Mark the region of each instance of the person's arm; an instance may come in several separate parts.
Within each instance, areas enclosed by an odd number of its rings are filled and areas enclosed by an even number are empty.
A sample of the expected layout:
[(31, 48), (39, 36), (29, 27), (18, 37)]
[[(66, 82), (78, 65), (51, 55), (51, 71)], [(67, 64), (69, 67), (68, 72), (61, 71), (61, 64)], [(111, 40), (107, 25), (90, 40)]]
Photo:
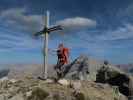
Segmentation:
[(48, 53), (49, 52), (53, 55), (55, 55), (57, 51), (57, 49), (48, 49)]
[(48, 51), (55, 52), (57, 52), (58, 49), (48, 49)]

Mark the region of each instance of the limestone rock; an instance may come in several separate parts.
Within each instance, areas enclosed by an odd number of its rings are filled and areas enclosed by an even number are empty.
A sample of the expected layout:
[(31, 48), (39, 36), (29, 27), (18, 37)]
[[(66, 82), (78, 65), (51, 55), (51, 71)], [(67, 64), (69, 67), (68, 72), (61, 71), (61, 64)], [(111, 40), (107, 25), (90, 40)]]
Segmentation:
[[(5, 89), (0, 89), (0, 100), (44, 100), (78, 100), (76, 99), (82, 97), (86, 100), (114, 100), (113, 97), (112, 87), (106, 84), (97, 83), (90, 81), (72, 80), (61, 79), (57, 82), (60, 84), (54, 83), (49, 83), (51, 84), (44, 82), (46, 81), (39, 80), (41, 81), (37, 81), (37, 79), (27, 80), (29, 79), (23, 79), (13, 83), (13, 84), (8, 83), (8, 85), (10, 84), (10, 86)], [(124, 97), (120, 100), (126, 100), (128, 99), (124, 99)], [(70, 84), (73, 87), (71, 88), (70, 89)], [(122, 94), (120, 95), (124, 96)]]
[(59, 84), (67, 86), (71, 84), (70, 83), (68, 80), (64, 79), (62, 79), (58, 80), (58, 82)]
[(72, 88), (77, 91), (79, 91), (80, 90), (82, 85), (80, 81), (73, 81), (71, 84)]
[(71, 63), (71, 64), (64, 66), (64, 72), (63, 72), (65, 75), (64, 74), (65, 78), (72, 79), (88, 80), (90, 80), (95, 81), (96, 79), (96, 74), (98, 69), (102, 66), (102, 62), (93, 60), (94, 59), (91, 59), (84, 55), (80, 56)]
[(14, 96), (10, 99), (6, 99), (9, 100), (25, 100), (22, 95), (23, 94), (18, 94)]

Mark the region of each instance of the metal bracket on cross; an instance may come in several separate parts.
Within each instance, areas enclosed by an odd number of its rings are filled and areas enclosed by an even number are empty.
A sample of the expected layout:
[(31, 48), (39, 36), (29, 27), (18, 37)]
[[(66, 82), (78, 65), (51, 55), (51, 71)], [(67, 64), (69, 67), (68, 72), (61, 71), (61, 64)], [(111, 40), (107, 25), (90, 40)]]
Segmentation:
[(48, 34), (54, 31), (60, 30), (64, 30), (63, 29), (59, 24), (58, 26), (54, 26), (50, 28), (44, 27), (42, 31), (35, 33), (34, 36), (37, 36), (42, 35), (46, 33), (48, 33)]

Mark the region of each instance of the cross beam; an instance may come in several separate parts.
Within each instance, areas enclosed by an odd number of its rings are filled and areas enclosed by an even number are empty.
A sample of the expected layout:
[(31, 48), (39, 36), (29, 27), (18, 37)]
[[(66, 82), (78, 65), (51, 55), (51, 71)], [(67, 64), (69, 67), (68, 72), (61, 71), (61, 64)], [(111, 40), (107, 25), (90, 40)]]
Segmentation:
[(37, 36), (44, 35), (44, 46), (43, 50), (44, 60), (43, 75), (43, 79), (47, 79), (47, 75), (48, 77), (47, 73), (48, 61), (48, 37), (50, 33), (58, 30), (62, 30), (62, 27), (60, 25), (51, 27), (49, 27), (49, 11), (46, 12), (45, 22), (45, 26), (44, 26), (43, 30), (40, 31), (34, 34), (34, 36)]
[(34, 34), (36, 36), (43, 35), (44, 33), (48, 33), (49, 34), (54, 31), (61, 30), (62, 30), (62, 28), (59, 24), (58, 26), (54, 26), (49, 28), (46, 27), (42, 28), (44, 29)]

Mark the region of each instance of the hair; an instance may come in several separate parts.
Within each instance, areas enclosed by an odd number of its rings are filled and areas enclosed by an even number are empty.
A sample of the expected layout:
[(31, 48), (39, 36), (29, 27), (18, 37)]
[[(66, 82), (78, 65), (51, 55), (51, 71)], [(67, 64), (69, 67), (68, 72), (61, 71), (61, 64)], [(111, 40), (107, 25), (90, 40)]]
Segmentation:
[(109, 63), (106, 59), (104, 62), (105, 65), (108, 65)]
[(64, 46), (63, 43), (60, 43), (58, 47), (63, 47)]

